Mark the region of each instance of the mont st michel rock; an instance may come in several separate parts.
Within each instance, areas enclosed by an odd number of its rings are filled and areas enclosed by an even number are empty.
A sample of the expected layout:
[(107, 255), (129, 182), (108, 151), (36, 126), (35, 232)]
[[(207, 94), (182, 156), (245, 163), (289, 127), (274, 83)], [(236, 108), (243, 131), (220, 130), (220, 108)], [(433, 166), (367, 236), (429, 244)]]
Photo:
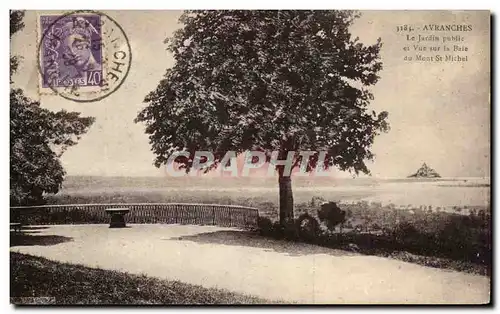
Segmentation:
[(431, 168), (424, 162), (420, 168), (413, 174), (409, 175), (408, 178), (439, 178), (441, 177), (435, 170)]

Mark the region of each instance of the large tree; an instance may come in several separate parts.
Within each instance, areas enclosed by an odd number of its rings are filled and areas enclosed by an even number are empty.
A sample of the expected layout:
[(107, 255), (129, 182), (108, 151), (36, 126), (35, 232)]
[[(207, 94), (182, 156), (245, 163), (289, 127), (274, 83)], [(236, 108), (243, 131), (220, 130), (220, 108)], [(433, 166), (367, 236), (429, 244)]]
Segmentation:
[[(168, 69), (156, 89), (145, 97), (146, 106), (138, 115), (136, 121), (145, 123), (157, 166), (165, 164), (172, 153), (182, 151), (210, 150), (215, 154), (215, 166), (221, 161), (225, 153), (232, 150), (241, 153), (247, 150), (262, 150), (270, 161), (272, 151), (279, 151), (278, 158), (285, 159), (289, 151), (295, 151), (293, 167), (298, 166), (302, 158), (297, 151), (327, 151), (324, 167), (334, 166), (344, 171), (370, 173), (364, 161), (374, 158), (370, 149), (376, 135), (388, 129), (387, 112), (377, 113), (368, 109), (369, 101), (374, 98), (367, 87), (377, 82), (382, 65), (379, 56), (381, 45), (380, 38), (374, 45), (364, 45), (356, 38), (352, 38), (349, 28), (360, 14), (352, 11), (186, 11), (179, 20), (184, 26), (167, 39), (169, 51), (173, 54), (175, 65)], [(280, 200), (280, 222), (284, 223), (293, 218), (293, 200), (290, 176), (285, 175), (283, 166), (277, 166)], [(177, 160), (188, 172), (194, 159), (190, 157)], [(319, 158), (317, 153), (309, 159), (307, 170), (312, 171)]]
[[(57, 193), (60, 188), (64, 178), (65, 172), (60, 162), (59, 158), (67, 147), (75, 145), (77, 141), (88, 129), (95, 120), (91, 117), (82, 117), (76, 112), (70, 112), (63, 110), (55, 112), (40, 107), (40, 103), (25, 96), (22, 90), (18, 88), (11, 88), (10, 95), (10, 198), (11, 206), (20, 205), (40, 204), (43, 200), (43, 193)], [(10, 37), (24, 27), (23, 21), (24, 11), (10, 11)], [(16, 56), (10, 56), (10, 68), (11, 76), (17, 69), (20, 59)]]

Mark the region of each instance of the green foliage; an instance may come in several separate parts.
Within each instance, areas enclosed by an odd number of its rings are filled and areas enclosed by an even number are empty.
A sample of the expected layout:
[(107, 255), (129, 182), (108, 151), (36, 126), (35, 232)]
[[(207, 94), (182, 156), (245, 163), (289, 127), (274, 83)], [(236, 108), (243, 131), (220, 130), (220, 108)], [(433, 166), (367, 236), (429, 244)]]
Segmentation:
[(410, 239), (418, 234), (418, 231), (412, 223), (405, 221), (396, 225), (396, 226), (393, 231), (393, 235), (396, 240), (396, 241), (401, 242)]
[(10, 13), (10, 38), (14, 34), (23, 29), (25, 25), (23, 21), (24, 16), (25, 12), (21, 10), (11, 10)]
[(273, 228), (274, 228), (274, 224), (271, 220), (270, 218), (266, 217), (259, 216), (258, 218), (257, 225), (258, 230), (261, 235), (266, 236), (272, 236)]
[[(12, 38), (13, 34), (23, 29), (25, 25), (24, 24), (22, 20), (23, 20), (25, 13), (24, 11), (15, 10), (11, 10), (10, 13), (10, 38)], [(10, 59), (10, 74), (11, 78), (12, 76), (16, 71), (18, 67), (20, 61), (18, 56), (11, 56)]]
[(37, 204), (43, 200), (43, 193), (57, 193), (61, 186), (65, 174), (59, 158), (67, 147), (75, 145), (82, 134), (86, 133), (90, 125), (94, 122), (94, 118), (88, 117), (80, 117), (80, 113), (64, 111), (54, 112), (40, 107), (40, 104), (27, 98), (20, 89), (12, 89), (10, 95), (10, 197), (11, 205)]
[(320, 221), (324, 222), (329, 230), (333, 231), (337, 225), (342, 224), (346, 221), (346, 211), (340, 209), (335, 202), (329, 202), (321, 205), (320, 209), (318, 211), (318, 217)]
[[(435, 212), (431, 213), (417, 208), (398, 209), (392, 205), (385, 206), (375, 203), (362, 202), (340, 205), (342, 211), (350, 212), (350, 218), (346, 222), (344, 232), (335, 232), (331, 228), (329, 232), (310, 232), (315, 228), (304, 228), (304, 223), (298, 223), (296, 231), (299, 236), (286, 238), (279, 231), (280, 225), (268, 219), (267, 226), (273, 226), (261, 235), (297, 241), (304, 241), (324, 246), (349, 250), (352, 245), (361, 253), (389, 256), (430, 266), (439, 267), (444, 267), (486, 274), (490, 273), (492, 244), (491, 239), (491, 215), (484, 209), (472, 210), (469, 216), (445, 212)], [(306, 216), (318, 221), (307, 212), (313, 212), (318, 199), (314, 198), (309, 202), (298, 205), (304, 213), (295, 221), (300, 222)], [(317, 215), (324, 217), (320, 210)]]
[(283, 239), (295, 241), (300, 241), (313, 242), (318, 239), (318, 238), (321, 233), (317, 219), (306, 213), (304, 213), (296, 219), (288, 222), (284, 224), (272, 221), (272, 220), (266, 217), (259, 217), (258, 222), (258, 232), (263, 236), (272, 237), (278, 239)]
[[(388, 129), (386, 111), (379, 114), (368, 111), (367, 106), (373, 97), (368, 90), (349, 82), (358, 82), (361, 87), (375, 84), (382, 66), (379, 57), (381, 41), (368, 47), (350, 36), (349, 27), (358, 15), (354, 12), (346, 11), (188, 11), (180, 19), (185, 26), (168, 39), (169, 49), (176, 61), (174, 66), (168, 70), (158, 87), (145, 98), (147, 106), (138, 116), (136, 121), (145, 122), (158, 167), (174, 152), (184, 150), (190, 152), (203, 149), (213, 151), (218, 163), (228, 150), (239, 152), (250, 149), (259, 149), (269, 154), (274, 150), (284, 151), (299, 150), (327, 150), (329, 154), (326, 162), (327, 166), (336, 165), (341, 169), (368, 172), (364, 160), (374, 157), (369, 149), (376, 134)], [(178, 159), (188, 170), (192, 163), (191, 159)], [(316, 163), (312, 157), (310, 167)]]
[[(80, 117), (80, 113), (64, 111), (54, 112), (40, 107), (40, 103), (27, 98), (21, 89), (11, 88), (10, 95), (10, 198), (11, 206), (18, 205), (37, 204), (43, 202), (43, 193), (57, 193), (62, 183), (64, 176), (64, 170), (60, 162), (59, 158), (67, 147), (75, 145), (80, 137), (85, 133), (94, 121), (92, 117)], [(17, 11), (10, 11), (10, 26), (11, 36), (24, 27), (22, 20), (25, 12)], [(11, 60), (11, 75), (17, 68), (19, 59), (14, 56)]]
[[(327, 151), (324, 167), (334, 166), (345, 171), (369, 173), (364, 161), (373, 159), (371, 148), (376, 135), (389, 129), (386, 112), (377, 113), (367, 108), (373, 96), (367, 88), (377, 83), (382, 65), (379, 56), (381, 40), (367, 46), (351, 36), (349, 28), (359, 15), (351, 11), (186, 11), (180, 18), (183, 27), (167, 40), (169, 49), (175, 60), (175, 65), (168, 70), (156, 89), (145, 97), (146, 107), (137, 115), (136, 122), (145, 122), (157, 168), (164, 164), (174, 152), (184, 151), (190, 153), (190, 157), (177, 158), (180, 168), (190, 172), (196, 150), (212, 151), (216, 160), (207, 170), (218, 166), (228, 150), (239, 154), (247, 150), (258, 150), (264, 152), (268, 162), (273, 151), (278, 151), (278, 157), (283, 160), (289, 151), (295, 151), (294, 168), (302, 161), (298, 151)], [(280, 219), (282, 223), (293, 216), (293, 202), (290, 181), (280, 185)], [(319, 152), (308, 159), (305, 169), (309, 171), (318, 166)], [(283, 166), (276, 166), (281, 179)]]
[(296, 223), (300, 239), (301, 238), (308, 242), (313, 242), (317, 238), (321, 231), (317, 219), (306, 213), (300, 215), (296, 221)]

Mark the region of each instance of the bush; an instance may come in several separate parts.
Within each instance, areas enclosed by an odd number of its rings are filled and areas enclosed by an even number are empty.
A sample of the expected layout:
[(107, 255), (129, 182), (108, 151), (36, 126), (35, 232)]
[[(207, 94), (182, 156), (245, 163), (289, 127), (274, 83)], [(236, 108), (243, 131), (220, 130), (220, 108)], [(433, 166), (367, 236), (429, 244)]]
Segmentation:
[(318, 210), (318, 218), (326, 224), (327, 228), (331, 231), (335, 230), (336, 226), (346, 221), (346, 211), (340, 209), (335, 202), (330, 202), (322, 204), (320, 210)]
[(309, 242), (313, 242), (317, 239), (320, 234), (320, 230), (319, 223), (316, 219), (307, 213), (303, 213), (305, 214), (300, 215), (296, 221), (296, 225), (298, 232), (299, 238), (305, 240)]
[(311, 200), (310, 205), (311, 207), (315, 207), (319, 205), (320, 205), (326, 201), (325, 199), (321, 197), (313, 196)]
[(379, 231), (383, 228), (379, 225), (380, 224), (375, 223), (371, 224), (370, 228), (375, 231)]
[(265, 217), (259, 217), (258, 222), (258, 231), (260, 235), (277, 239), (282, 239), (284, 238), (290, 240), (294, 240), (298, 239), (298, 232), (293, 220), (292, 222), (286, 223), (283, 227), (278, 221), (272, 222), (269, 218)]
[(277, 239), (284, 239), (294, 241), (301, 240), (312, 243), (316, 243), (321, 235), (320, 225), (317, 219), (306, 213), (304, 213), (297, 218), (282, 225), (277, 221), (274, 222), (266, 217), (258, 217), (258, 231), (260, 235)]
[(268, 218), (259, 216), (257, 221), (258, 231), (260, 235), (265, 236), (272, 236), (274, 232), (274, 226), (272, 221)]
[(396, 240), (397, 241), (401, 243), (402, 243), (411, 239), (414, 239), (417, 235), (418, 237), (418, 232), (414, 225), (409, 222), (405, 221), (396, 225), (395, 229), (393, 231), (393, 235)]
[(290, 220), (292, 221), (288, 221), (282, 225), (278, 224), (279, 229), (280, 227), (282, 238), (283, 238), (287, 240), (295, 241), (300, 239), (299, 232), (299, 228), (298, 228), (295, 220)]
[(438, 238), (441, 251), (450, 257), (469, 261), (489, 264), (491, 248), (491, 230), (488, 224), (484, 225), (479, 219), (475, 219), (467, 216), (458, 216), (449, 221), (441, 231)]
[(363, 230), (363, 225), (361, 224), (356, 224), (354, 227), (354, 231), (357, 232), (362, 232)]
[[(491, 214), (488, 209), (472, 208), (470, 214), (466, 215), (441, 211), (435, 211), (431, 214), (416, 209), (414, 215), (408, 210), (395, 209), (388, 205), (378, 209), (366, 208), (364, 203), (342, 204), (342, 211), (333, 201), (322, 205), (320, 209), (312, 207), (309, 203), (302, 206), (298, 218), (292, 223), (282, 226), (269, 220), (259, 222), (259, 226), (263, 235), (268, 235), (274, 238), (308, 242), (332, 248), (345, 247), (352, 242), (369, 254), (392, 254), (392, 252), (404, 251), (413, 254), (443, 258), (490, 267), (491, 263), (491, 237), (492, 227)], [(341, 234), (332, 231), (342, 222), (348, 230)], [(366, 233), (367, 228), (376, 232)], [(349, 211), (352, 217), (345, 219)]]

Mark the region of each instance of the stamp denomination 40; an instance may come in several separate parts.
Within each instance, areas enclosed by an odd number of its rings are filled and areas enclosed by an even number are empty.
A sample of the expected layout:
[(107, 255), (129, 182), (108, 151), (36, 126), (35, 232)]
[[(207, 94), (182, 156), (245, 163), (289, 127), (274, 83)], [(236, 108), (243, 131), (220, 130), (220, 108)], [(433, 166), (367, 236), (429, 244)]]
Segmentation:
[(74, 101), (87, 102), (96, 101), (108, 96), (119, 88), (125, 79), (131, 66), (132, 55), (128, 38), (120, 25), (110, 17), (102, 12), (90, 11), (76, 11), (60, 15), (50, 14), (39, 15), (39, 23), (41, 36), (38, 52), (39, 56), (40, 88), (41, 92), (49, 92)]

